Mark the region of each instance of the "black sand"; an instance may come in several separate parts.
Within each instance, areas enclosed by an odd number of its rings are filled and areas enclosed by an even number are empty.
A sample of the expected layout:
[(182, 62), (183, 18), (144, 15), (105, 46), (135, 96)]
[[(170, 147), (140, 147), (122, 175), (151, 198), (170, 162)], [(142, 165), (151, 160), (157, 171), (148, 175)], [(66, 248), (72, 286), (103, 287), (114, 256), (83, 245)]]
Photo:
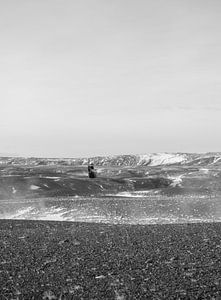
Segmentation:
[(143, 226), (135, 225), (112, 225), (65, 222), (0, 220), (0, 299), (116, 299), (120, 300), (127, 299), (221, 299), (221, 223), (208, 224), (154, 225)]

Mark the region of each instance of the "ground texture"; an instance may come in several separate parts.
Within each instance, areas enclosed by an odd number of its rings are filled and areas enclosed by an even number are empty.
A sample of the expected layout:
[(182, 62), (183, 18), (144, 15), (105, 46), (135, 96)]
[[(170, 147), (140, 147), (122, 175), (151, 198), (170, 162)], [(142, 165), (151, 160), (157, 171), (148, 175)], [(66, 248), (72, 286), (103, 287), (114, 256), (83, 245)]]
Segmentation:
[(65, 222), (0, 220), (0, 299), (115, 299), (119, 300), (130, 299), (221, 299), (221, 223), (207, 224), (153, 225), (144, 226), (134, 225), (113, 225)]

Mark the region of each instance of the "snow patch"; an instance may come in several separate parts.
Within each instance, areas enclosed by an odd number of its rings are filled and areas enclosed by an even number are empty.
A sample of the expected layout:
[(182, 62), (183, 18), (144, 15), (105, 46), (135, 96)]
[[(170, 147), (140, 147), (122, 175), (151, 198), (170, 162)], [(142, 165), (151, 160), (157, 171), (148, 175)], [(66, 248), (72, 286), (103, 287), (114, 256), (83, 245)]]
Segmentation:
[(141, 165), (148, 164), (148, 166), (168, 165), (171, 164), (179, 163), (183, 162), (187, 160), (187, 158), (185, 154), (179, 154), (161, 153), (158, 153), (154, 154), (146, 154), (137, 156), (139, 157), (138, 165)]
[(202, 168), (199, 170), (205, 174), (208, 174), (209, 173), (209, 169), (203, 168)]
[(182, 177), (185, 175), (181, 175), (177, 176), (172, 176), (167, 178), (170, 179), (173, 181), (173, 182), (169, 185), (173, 187), (180, 186), (181, 186), (182, 181)]
[(52, 179), (60, 179), (61, 177), (52, 176), (54, 177), (50, 176), (45, 176), (41, 178)]
[(32, 190), (36, 190), (40, 189), (40, 187), (35, 185), (31, 185), (30, 188)]
[(33, 207), (29, 206), (31, 207), (29, 207), (22, 209), (18, 210), (15, 214), (11, 215), (5, 216), (5, 219), (24, 219), (28, 217), (30, 213), (34, 210)]
[(220, 160), (221, 160), (221, 157), (219, 156), (217, 157), (215, 157), (213, 163), (211, 164), (214, 164)]
[(55, 209), (48, 212), (46, 212), (38, 218), (41, 220), (49, 220), (54, 221), (52, 220), (59, 221), (65, 221), (65, 217), (64, 219), (63, 214), (62, 208), (61, 210), (57, 209)]
[(82, 163), (83, 165), (87, 165), (88, 163), (88, 159), (86, 158), (84, 158)]
[(147, 197), (151, 195), (156, 194), (156, 192), (158, 193), (159, 191), (154, 191), (153, 193), (153, 190), (143, 190), (139, 191), (135, 191), (127, 192), (129, 191), (122, 192), (115, 194), (108, 194), (107, 196), (119, 197), (132, 198), (138, 198)]

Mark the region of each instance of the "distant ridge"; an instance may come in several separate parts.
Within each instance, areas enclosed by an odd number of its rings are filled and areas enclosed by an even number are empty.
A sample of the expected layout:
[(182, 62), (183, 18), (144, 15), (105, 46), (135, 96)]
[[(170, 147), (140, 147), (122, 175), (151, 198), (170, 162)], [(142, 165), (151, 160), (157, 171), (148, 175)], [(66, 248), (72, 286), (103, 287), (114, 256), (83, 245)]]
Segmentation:
[[(29, 198), (54, 197), (63, 196), (93, 196), (100, 195), (104, 196), (139, 197), (154, 195), (173, 196), (180, 195), (184, 196), (211, 197), (221, 197), (221, 153), (214, 153), (195, 154), (185, 153), (157, 153), (137, 155), (129, 155), (101, 156), (89, 158), (44, 158), (0, 157), (0, 199)], [(88, 162), (94, 162), (97, 174), (97, 178), (92, 180), (88, 177)]]
[(119, 167), (125, 167), (148, 166), (153, 167), (167, 165), (196, 165), (200, 166), (221, 164), (221, 152), (207, 153), (152, 153), (148, 154), (128, 155), (99, 156), (86, 158), (46, 158), (24, 157), (0, 157), (0, 164), (17, 165), (21, 164), (30, 165), (68, 165), (83, 166), (88, 164), (88, 161), (92, 161), (96, 166)]
[(15, 153), (12, 153), (0, 152), (0, 157), (19, 157), (19, 155)]

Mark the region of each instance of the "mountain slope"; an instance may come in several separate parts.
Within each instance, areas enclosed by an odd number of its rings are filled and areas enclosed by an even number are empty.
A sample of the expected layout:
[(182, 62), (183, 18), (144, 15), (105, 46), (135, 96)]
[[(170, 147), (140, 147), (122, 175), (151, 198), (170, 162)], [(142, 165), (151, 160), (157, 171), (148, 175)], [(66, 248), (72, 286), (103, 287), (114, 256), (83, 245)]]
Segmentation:
[[(154, 194), (159, 194), (168, 196), (181, 195), (195, 195), (209, 197), (216, 195), (221, 195), (221, 153), (190, 154), (188, 153), (153, 153), (155, 154), (135, 155), (126, 155), (110, 156), (87, 158), (66, 158), (62, 159), (54, 158), (22, 158), (8, 157), (0, 158), (0, 199), (30, 198), (43, 197), (69, 196), (112, 195), (131, 195), (136, 196), (149, 195), (149, 190)], [(93, 162), (97, 173), (97, 178), (92, 180), (88, 178), (87, 168), (88, 162)]]

